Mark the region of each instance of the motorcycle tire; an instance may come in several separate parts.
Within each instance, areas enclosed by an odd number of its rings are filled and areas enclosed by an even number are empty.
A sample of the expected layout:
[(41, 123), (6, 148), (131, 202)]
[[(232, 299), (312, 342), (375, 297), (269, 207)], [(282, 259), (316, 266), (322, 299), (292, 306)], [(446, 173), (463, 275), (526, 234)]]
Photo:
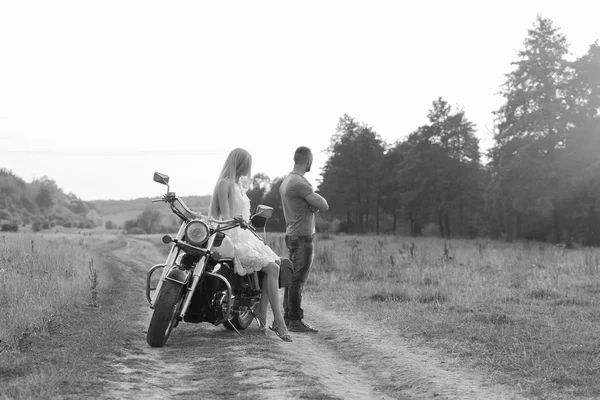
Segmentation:
[(167, 341), (171, 332), (177, 321), (177, 315), (182, 303), (183, 297), (184, 287), (177, 283), (169, 281), (164, 281), (161, 290), (154, 304), (154, 311), (148, 328), (147, 337), (147, 343), (152, 347), (163, 347)]
[(233, 312), (233, 315), (230, 321), (226, 321), (223, 323), (224, 327), (228, 330), (234, 330), (234, 326), (238, 330), (244, 330), (250, 326), (254, 318), (253, 312), (255, 312), (258, 307), (258, 302), (252, 306), (252, 311), (238, 312)]

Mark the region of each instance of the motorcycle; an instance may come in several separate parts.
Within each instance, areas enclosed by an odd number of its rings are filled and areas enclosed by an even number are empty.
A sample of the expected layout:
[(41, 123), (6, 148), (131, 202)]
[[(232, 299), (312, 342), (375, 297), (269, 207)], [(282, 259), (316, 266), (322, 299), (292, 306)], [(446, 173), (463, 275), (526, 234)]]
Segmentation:
[[(161, 241), (172, 246), (164, 264), (158, 264), (151, 267), (147, 274), (146, 287), (146, 299), (153, 311), (147, 334), (147, 343), (152, 347), (161, 347), (165, 345), (173, 328), (177, 327), (180, 322), (193, 323), (207, 322), (216, 325), (222, 324), (227, 330), (234, 330), (240, 335), (240, 331), (249, 327), (254, 319), (261, 324), (255, 313), (261, 298), (261, 271), (241, 276), (234, 272), (234, 246), (226, 232), (237, 227), (250, 230), (260, 239), (264, 240), (256, 232), (256, 228), (263, 228), (273, 212), (273, 208), (260, 204), (251, 216), (250, 222), (238, 217), (227, 220), (218, 220), (193, 211), (173, 192), (169, 192), (169, 177), (156, 171), (153, 180), (167, 186), (167, 193), (151, 202), (165, 202), (182, 221), (180, 228), (176, 236), (165, 235)], [(163, 270), (154, 290), (151, 286), (153, 274), (159, 270)], [(280, 262), (287, 270), (291, 270), (291, 262), (283, 257)]]

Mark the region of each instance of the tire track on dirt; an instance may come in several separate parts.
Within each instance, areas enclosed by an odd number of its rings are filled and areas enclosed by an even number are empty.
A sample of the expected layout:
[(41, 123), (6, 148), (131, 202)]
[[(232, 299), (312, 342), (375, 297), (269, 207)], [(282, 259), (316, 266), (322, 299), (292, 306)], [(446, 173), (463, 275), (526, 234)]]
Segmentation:
[(138, 307), (140, 319), (133, 322), (139, 335), (127, 339), (121, 355), (112, 361), (112, 372), (106, 378), (108, 388), (103, 398), (135, 399), (186, 398), (293, 399), (297, 398), (348, 399), (520, 399), (510, 389), (489, 383), (485, 376), (463, 368), (455, 363), (444, 359), (433, 350), (415, 345), (385, 327), (371, 326), (354, 316), (341, 315), (325, 309), (307, 296), (306, 305), (312, 321), (318, 321), (320, 334), (292, 334), (294, 343), (283, 343), (271, 332), (266, 336), (259, 331), (254, 324), (240, 335), (206, 323), (198, 324), (181, 323), (173, 332), (166, 347), (160, 349), (150, 348), (144, 340), (151, 312), (144, 299), (145, 274), (151, 265), (161, 261), (165, 258), (152, 243), (138, 239), (128, 238), (129, 245), (112, 252), (122, 265), (121, 272), (140, 293), (140, 302), (130, 306)]
[[(283, 343), (271, 331), (265, 336), (253, 325), (242, 333), (242, 337), (221, 327), (215, 327), (209, 324), (180, 324), (173, 332), (166, 347), (158, 349), (148, 347), (145, 341), (145, 335), (151, 312), (146, 304), (139, 304), (141, 319), (135, 322), (139, 336), (130, 339), (123, 350), (123, 355), (113, 361), (114, 375), (108, 380), (109, 388), (105, 398), (138, 398), (197, 397), (202, 392), (202, 398), (222, 398), (233, 395), (251, 398), (283, 399), (288, 398), (359, 399), (392, 399), (373, 390), (369, 376), (365, 374), (351, 362), (345, 361), (324, 346), (314, 343), (314, 337), (295, 335), (293, 343)], [(164, 258), (152, 244), (139, 239), (128, 239), (125, 247), (113, 252), (115, 257), (123, 264), (122, 273), (143, 274), (158, 259)], [(228, 368), (223, 372), (225, 380), (233, 380), (246, 389), (245, 393), (236, 393), (214, 390), (223, 383), (206, 371), (205, 366), (221, 359), (227, 359)], [(319, 357), (312, 357), (313, 352), (319, 353)], [(138, 278), (140, 284), (145, 283)]]
[[(365, 372), (375, 388), (399, 398), (415, 399), (510, 400), (515, 400), (524, 398), (511, 388), (493, 383), (490, 377), (478, 372), (461, 366), (455, 361), (446, 359), (439, 353), (432, 349), (416, 345), (382, 324), (374, 326), (364, 321), (324, 309), (308, 298), (306, 302), (312, 320), (319, 321), (319, 326), (322, 330), (313, 340), (321, 346), (324, 346), (343, 360), (351, 362)], [(327, 357), (321, 357), (322, 351), (317, 351), (312, 355), (320, 365), (326, 365), (330, 362)]]
[(267, 350), (278, 348), (278, 337), (266, 337), (254, 327), (244, 331), (241, 338), (234, 332), (208, 324), (180, 324), (172, 333), (167, 345), (162, 348), (150, 348), (145, 340), (151, 313), (143, 294), (146, 273), (150, 267), (165, 258), (154, 245), (146, 241), (129, 238), (125, 247), (111, 253), (122, 278), (131, 280), (131, 286), (140, 293), (140, 301), (134, 305), (138, 310), (139, 320), (132, 321), (138, 334), (128, 339), (119, 356), (111, 361), (111, 372), (105, 375), (107, 389), (102, 397), (113, 399), (162, 399), (176, 397), (182, 399), (217, 399), (234, 397), (242, 399), (261, 398), (274, 399), (297, 398), (295, 380), (286, 378), (287, 363), (278, 351), (272, 352)]

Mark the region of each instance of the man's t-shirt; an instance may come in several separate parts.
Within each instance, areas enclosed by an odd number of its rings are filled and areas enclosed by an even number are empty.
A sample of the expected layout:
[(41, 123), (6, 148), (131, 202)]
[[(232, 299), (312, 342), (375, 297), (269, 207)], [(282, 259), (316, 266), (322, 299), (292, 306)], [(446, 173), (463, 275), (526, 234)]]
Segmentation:
[(286, 221), (286, 235), (294, 237), (301, 236), (308, 236), (315, 233), (315, 216), (313, 212), (309, 210), (309, 204), (304, 197), (315, 192), (306, 178), (301, 175), (294, 173), (290, 173), (284, 179), (280, 187), (280, 193), (282, 200), (284, 216)]

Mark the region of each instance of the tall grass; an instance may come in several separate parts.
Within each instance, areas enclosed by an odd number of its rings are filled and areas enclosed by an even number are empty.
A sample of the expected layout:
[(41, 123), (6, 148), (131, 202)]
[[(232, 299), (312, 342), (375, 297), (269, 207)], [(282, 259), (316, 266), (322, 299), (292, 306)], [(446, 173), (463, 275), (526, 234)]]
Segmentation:
[[(533, 395), (546, 394), (547, 398), (600, 397), (600, 250), (592, 248), (570, 250), (548, 244), (532, 243), (518, 243), (510, 244), (485, 240), (449, 240), (384, 236), (316, 236), (313, 269), (307, 287), (322, 304), (361, 315), (365, 323), (383, 324), (405, 336), (443, 348), (452, 356), (462, 358), (476, 365), (483, 365), (507, 383), (518, 385)], [(287, 254), (281, 238), (272, 237), (270, 243), (280, 254)]]
[(90, 295), (90, 264), (91, 258), (80, 235), (45, 236), (37, 234), (4, 234), (0, 239), (0, 338), (2, 342), (0, 346), (18, 347), (22, 345), (26, 338), (34, 332), (45, 331), (52, 331), (65, 307), (74, 302), (84, 302)]

